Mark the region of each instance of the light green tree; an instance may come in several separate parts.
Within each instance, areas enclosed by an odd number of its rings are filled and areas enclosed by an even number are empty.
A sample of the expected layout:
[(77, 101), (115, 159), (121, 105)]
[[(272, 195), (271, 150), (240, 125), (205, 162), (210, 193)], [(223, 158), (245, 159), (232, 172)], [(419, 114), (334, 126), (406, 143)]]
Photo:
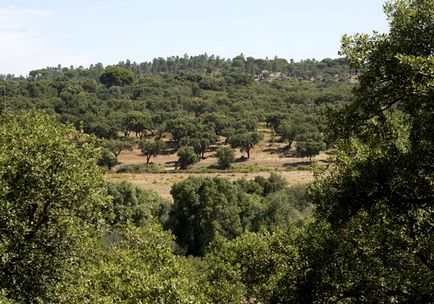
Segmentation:
[(101, 208), (107, 201), (103, 178), (96, 164), (98, 153), (89, 137), (69, 127), (59, 125), (52, 117), (35, 111), (28, 112), (6, 113), (0, 119), (0, 282), (0, 290), (7, 298), (22, 303), (52, 302), (52, 292), (57, 283), (61, 282), (71, 266), (83, 258), (81, 248), (91, 233), (97, 226)]

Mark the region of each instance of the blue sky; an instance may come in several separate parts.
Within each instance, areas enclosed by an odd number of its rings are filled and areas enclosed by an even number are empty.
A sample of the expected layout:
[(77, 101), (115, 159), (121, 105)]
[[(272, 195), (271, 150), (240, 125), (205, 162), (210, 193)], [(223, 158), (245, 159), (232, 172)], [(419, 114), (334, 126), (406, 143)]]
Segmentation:
[(181, 1), (171, 0), (148, 1), (130, 0), (74, 0), (0, 0), (0, 74), (9, 73), (27, 75), (30, 70), (60, 64), (64, 65), (85, 66), (99, 62), (107, 65), (128, 59), (139, 62), (148, 61), (155, 57), (165, 57), (184, 54), (195, 55), (206, 53), (231, 58), (241, 53), (250, 56), (263, 58), (277, 56), (297, 60), (309, 58), (323, 59), (327, 57), (338, 58), (341, 36), (346, 33), (370, 33), (374, 30), (386, 33), (388, 26), (382, 7), (384, 1), (376, 0), (307, 0), (301, 1), (285, 0), (231, 0), (210, 1), (188, 0)]

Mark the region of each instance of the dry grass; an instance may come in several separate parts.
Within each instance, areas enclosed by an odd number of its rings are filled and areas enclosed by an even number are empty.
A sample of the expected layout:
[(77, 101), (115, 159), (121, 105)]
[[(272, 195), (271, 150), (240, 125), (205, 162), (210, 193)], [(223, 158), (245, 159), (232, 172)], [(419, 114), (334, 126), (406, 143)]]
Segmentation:
[[(228, 173), (223, 171), (214, 173), (178, 173), (174, 172), (177, 158), (176, 153), (160, 155), (150, 161), (163, 168), (167, 172), (159, 173), (139, 173), (107, 174), (108, 180), (126, 180), (138, 186), (155, 191), (163, 197), (169, 199), (171, 198), (170, 193), (171, 186), (176, 182), (185, 179), (189, 176), (216, 176), (228, 178), (230, 180), (235, 180), (241, 178), (252, 179), (256, 176), (261, 176), (268, 177), (270, 172), (277, 171), (287, 179), (289, 184), (306, 183), (314, 179), (312, 171), (290, 170), (299, 166), (309, 167), (309, 163), (307, 159), (302, 159), (295, 157), (295, 152), (293, 148), (290, 152), (285, 150), (287, 143), (276, 142), (277, 136), (272, 142), (270, 130), (263, 127), (259, 129), (264, 135), (264, 140), (252, 149), (250, 159), (241, 159), (242, 154), (238, 151), (236, 153), (237, 161), (236, 165), (240, 168), (256, 165), (263, 169), (262, 172), (240, 173)], [(130, 164), (145, 164), (145, 158), (139, 149), (135, 149), (132, 151), (123, 151), (118, 158), (121, 165)], [(195, 165), (192, 169), (197, 169), (211, 167), (217, 165), (216, 150), (218, 146), (212, 146), (205, 155), (205, 158)], [(320, 163), (327, 163), (329, 157), (324, 151), (314, 159)]]
[[(218, 177), (224, 177), (232, 181), (243, 178), (250, 180), (257, 176), (269, 177), (270, 173), (268, 172), (240, 173), (227, 173), (221, 172), (223, 173), (143, 173), (137, 174), (133, 173), (117, 174), (108, 174), (107, 177), (109, 180), (116, 181), (125, 180), (130, 182), (137, 186), (152, 190), (156, 192), (164, 198), (171, 199), (170, 192), (172, 185), (177, 182), (181, 181), (191, 176)], [(289, 171), (287, 172), (280, 172), (281, 175), (287, 179), (289, 185), (299, 184), (303, 184), (313, 180), (313, 173), (310, 171)]]

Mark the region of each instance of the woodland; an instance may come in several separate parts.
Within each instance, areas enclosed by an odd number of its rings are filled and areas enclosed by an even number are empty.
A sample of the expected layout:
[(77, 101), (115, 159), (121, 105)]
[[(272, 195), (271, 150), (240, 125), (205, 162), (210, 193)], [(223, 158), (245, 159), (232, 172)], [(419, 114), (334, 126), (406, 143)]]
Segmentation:
[[(434, 303), (434, 3), (430, 0), (396, 0), (383, 5), (390, 27), (388, 33), (346, 35), (342, 37), (341, 58), (294, 61), (276, 57), (261, 59), (240, 55), (230, 59), (207, 55), (160, 58), (141, 63), (127, 61), (105, 67), (100, 63), (86, 67), (49, 67), (31, 71), (27, 78), (1, 74), (0, 157), (0, 303), (426, 303)], [(279, 157), (297, 157), (305, 165), (287, 170), (309, 170), (315, 179), (307, 184), (290, 184), (278, 171), (248, 179), (229, 180), (217, 173), (250, 170), (242, 163), (254, 156), (256, 146), (269, 140), (282, 143)], [(211, 176), (192, 175), (171, 185), (171, 201), (152, 191), (130, 183), (106, 178), (110, 174), (166, 172), (154, 160), (160, 155), (176, 155), (177, 162), (170, 172), (192, 173), (212, 150), (217, 164), (200, 170), (217, 174)], [(122, 164), (121, 156), (134, 150), (141, 150), (141, 165)], [(320, 153), (329, 157), (326, 162), (315, 161)]]

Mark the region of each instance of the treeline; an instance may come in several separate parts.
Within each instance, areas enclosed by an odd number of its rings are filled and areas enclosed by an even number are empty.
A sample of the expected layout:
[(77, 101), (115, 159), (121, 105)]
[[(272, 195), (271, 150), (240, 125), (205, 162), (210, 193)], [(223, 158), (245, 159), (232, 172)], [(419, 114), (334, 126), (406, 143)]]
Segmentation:
[[(212, 55), (210, 56), (206, 54), (195, 56), (190, 56), (186, 54), (182, 57), (178, 56), (174, 56), (166, 58), (155, 58), (151, 61), (139, 63), (128, 60), (119, 62), (118, 65), (127, 69), (134, 73), (137, 78), (142, 78), (149, 75), (160, 74), (176, 74), (184, 72), (191, 72), (209, 75), (213, 75), (236, 71), (246, 73), (258, 79), (276, 78), (295, 78), (301, 81), (306, 81), (322, 79), (332, 79), (342, 81), (347, 81), (356, 74), (352, 71), (344, 58), (333, 59), (327, 58), (321, 60), (311, 59), (302, 60), (298, 62), (277, 57), (261, 59), (241, 54), (231, 59), (227, 59)], [(64, 67), (60, 66), (43, 68), (30, 71), (28, 78), (36, 80), (49, 79), (56, 78), (62, 76), (71, 79), (78, 79), (89, 78), (96, 81), (105, 68), (101, 63), (93, 64), (88, 67)], [(0, 75), (0, 79), (21, 79), (10, 74), (8, 75)]]

